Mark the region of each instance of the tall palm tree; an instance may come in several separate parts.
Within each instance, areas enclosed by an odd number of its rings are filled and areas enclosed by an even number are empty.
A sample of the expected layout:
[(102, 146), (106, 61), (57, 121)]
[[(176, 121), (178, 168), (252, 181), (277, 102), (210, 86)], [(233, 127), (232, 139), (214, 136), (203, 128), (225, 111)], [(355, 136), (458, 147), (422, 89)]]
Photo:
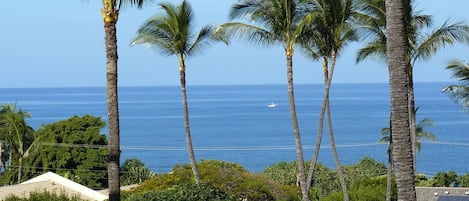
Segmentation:
[(211, 42), (218, 40), (219, 38), (214, 37), (214, 28), (210, 26), (206, 26), (201, 29), (197, 36), (193, 34), (193, 12), (189, 3), (184, 0), (178, 8), (168, 3), (162, 3), (158, 5), (165, 11), (165, 15), (157, 15), (151, 18), (146, 22), (142, 26), (138, 31), (137, 35), (131, 44), (134, 45), (139, 44), (150, 45), (154, 49), (166, 55), (174, 55), (178, 57), (179, 61), (180, 82), (181, 86), (184, 115), (184, 123), (187, 147), (191, 166), (196, 183), (200, 184), (200, 179), (197, 168), (196, 161), (193, 149), (189, 121), (189, 116), (186, 92), (186, 66), (185, 61), (188, 56), (192, 56), (200, 51), (203, 47)]
[(462, 84), (454, 85), (450, 85), (444, 88), (443, 91), (444, 92), (448, 93), (452, 96), (454, 100), (462, 104), (464, 108), (468, 111), (469, 111), (469, 64), (459, 60), (455, 60), (451, 62), (448, 64), (447, 69), (452, 71), (453, 77), (454, 78), (458, 79), (461, 83)]
[(116, 25), (118, 21), (121, 8), (125, 5), (131, 5), (141, 8), (144, 3), (152, 0), (102, 0), (103, 6), (101, 10), (104, 24), (105, 43), (106, 61), (106, 74), (107, 80), (106, 84), (107, 98), (108, 123), (109, 141), (109, 163), (108, 167), (109, 199), (111, 201), (120, 200), (120, 139), (119, 119), (118, 98), (118, 67), (117, 34)]
[(10, 150), (10, 158), (14, 153), (18, 158), (18, 171), (17, 182), (20, 183), (22, 178), (23, 166), (23, 161), (25, 157), (27, 157), (30, 150), (33, 146), (34, 136), (34, 129), (26, 124), (25, 118), (31, 118), (31, 114), (28, 112), (22, 110), (21, 108), (17, 109), (15, 102), (14, 104), (10, 104), (2, 105), (2, 108), (0, 112), (0, 135), (4, 138), (6, 143)]
[(312, 5), (303, 0), (242, 0), (240, 3), (233, 5), (230, 11), (230, 20), (236, 19), (249, 21), (251, 23), (235, 22), (230, 22), (219, 26), (218, 33), (241, 37), (246, 39), (250, 42), (257, 44), (278, 44), (282, 45), (285, 51), (288, 89), (290, 111), (297, 156), (298, 176), (302, 194), (302, 200), (309, 200), (309, 197), (306, 183), (304, 159), (295, 102), (293, 74), (293, 59), (296, 42), (297, 43), (306, 24), (309, 24), (314, 17), (311, 13), (312, 9)]
[(324, 94), (323, 101), (319, 118), (318, 132), (316, 144), (307, 179), (307, 184), (311, 183), (318, 157), (322, 138), (324, 118), (326, 113), (329, 135), (332, 149), (338, 172), (341, 185), (344, 195), (344, 200), (348, 200), (348, 194), (337, 151), (334, 138), (330, 109), (329, 94), (337, 58), (340, 53), (348, 43), (358, 40), (351, 23), (355, 13), (354, 9), (352, 5), (352, 0), (317, 0), (312, 2), (318, 8), (315, 13), (317, 16), (309, 27), (310, 29), (306, 30), (302, 42), (308, 54), (315, 58), (322, 58), (324, 77)]
[[(415, 103), (413, 81), (413, 69), (417, 61), (421, 60), (425, 61), (430, 59), (435, 55), (437, 51), (443, 48), (454, 44), (458, 42), (469, 42), (469, 26), (461, 22), (451, 23), (447, 21), (437, 28), (429, 33), (425, 31), (432, 27), (433, 23), (432, 16), (428, 15), (423, 15), (412, 11), (411, 6), (405, 14), (406, 23), (407, 39), (408, 44), (407, 49), (406, 61), (409, 83), (408, 99), (409, 111), (415, 111)], [(363, 61), (365, 59), (372, 58), (382, 60), (386, 60), (386, 27), (385, 18), (386, 16), (384, 0), (361, 0), (360, 2), (363, 13), (360, 23), (362, 34), (366, 36), (368, 41), (365, 47), (361, 48), (358, 53), (357, 62)], [(415, 114), (411, 112), (409, 116), (411, 132), (412, 146), (416, 146), (416, 119)], [(412, 147), (415, 167), (416, 156), (415, 147)]]
[(409, 122), (408, 91), (408, 84), (409, 80), (407, 72), (407, 64), (406, 60), (407, 56), (407, 43), (408, 45), (406, 26), (405, 15), (411, 4), (398, 0), (385, 0), (386, 12), (386, 29), (387, 33), (386, 42), (386, 49), (388, 64), (391, 102), (391, 124), (393, 168), (395, 169), (398, 195), (398, 201), (416, 201), (415, 182), (415, 172), (413, 164), (412, 146)]

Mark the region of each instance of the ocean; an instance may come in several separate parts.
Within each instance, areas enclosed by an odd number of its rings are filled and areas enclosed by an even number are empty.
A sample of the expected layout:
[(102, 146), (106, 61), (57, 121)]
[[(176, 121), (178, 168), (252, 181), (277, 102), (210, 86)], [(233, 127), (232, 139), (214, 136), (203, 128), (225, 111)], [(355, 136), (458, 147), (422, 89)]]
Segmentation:
[[(238, 86), (187, 86), (191, 132), (197, 161), (213, 159), (239, 163), (252, 172), (258, 172), (280, 161), (291, 161), (296, 159), (295, 145), (291, 123), (286, 85), (242, 85)], [(120, 87), (119, 100), (122, 156), (121, 161), (135, 156), (156, 172), (169, 172), (175, 164), (189, 163), (185, 142), (181, 94), (179, 86), (157, 86), (153, 87)], [(342, 164), (353, 164), (367, 156), (381, 162), (386, 162), (386, 144), (379, 144), (380, 129), (388, 126), (389, 110), (389, 86), (383, 83), (375, 84), (333, 84), (331, 91), (331, 107), (335, 138)], [(460, 174), (469, 173), (469, 115), (462, 107), (451, 100), (448, 95), (441, 93), (441, 89), (449, 83), (415, 83), (416, 104), (418, 107), (417, 122), (425, 117), (434, 121), (434, 126), (425, 129), (436, 135), (436, 142), (422, 141), (422, 149), (417, 158), (417, 172), (433, 175), (437, 172), (453, 170)], [(107, 119), (105, 87), (77, 87), (73, 88), (0, 88), (0, 104), (17, 102), (18, 106), (32, 114), (29, 124), (36, 129), (41, 125), (63, 120), (75, 115), (89, 114)], [(321, 84), (302, 84), (295, 87), (296, 101), (305, 159), (311, 159), (317, 134), (318, 116), (322, 102), (323, 88)], [(325, 130), (319, 161), (335, 169), (326, 128)], [(277, 103), (275, 108), (266, 107), (270, 103)], [(107, 129), (103, 129), (102, 133), (107, 133)]]

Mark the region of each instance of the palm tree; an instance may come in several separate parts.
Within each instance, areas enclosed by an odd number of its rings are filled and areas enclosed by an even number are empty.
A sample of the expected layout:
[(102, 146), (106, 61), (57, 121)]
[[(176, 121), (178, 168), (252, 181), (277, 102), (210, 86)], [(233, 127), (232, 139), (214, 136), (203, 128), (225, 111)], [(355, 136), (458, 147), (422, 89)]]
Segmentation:
[(323, 62), (324, 80), (325, 89), (321, 111), (319, 117), (318, 133), (314, 152), (307, 178), (307, 185), (311, 183), (318, 157), (322, 138), (324, 117), (325, 113), (327, 117), (328, 128), (331, 145), (333, 152), (341, 185), (344, 195), (344, 200), (348, 200), (348, 194), (344, 176), (341, 170), (340, 162), (335, 144), (330, 110), (329, 95), (334, 71), (337, 58), (340, 53), (348, 43), (358, 39), (351, 25), (351, 21), (355, 12), (352, 5), (352, 0), (318, 0), (313, 2), (318, 9), (315, 13), (317, 16), (309, 27), (310, 29), (305, 32), (302, 42), (308, 54), (315, 58), (322, 58)]
[[(18, 158), (18, 173), (17, 182), (20, 183), (22, 178), (23, 166), (23, 162), (24, 158), (28, 156), (30, 150), (33, 146), (34, 136), (34, 129), (26, 124), (25, 118), (31, 118), (31, 114), (28, 112), (22, 110), (21, 108), (17, 109), (16, 103), (12, 104), (2, 105), (2, 108), (0, 112), (0, 133), (4, 139), (6, 143), (6, 147), (9, 147), (9, 152), (10, 158), (14, 153)], [(9, 162), (11, 163), (11, 157)]]
[(118, 21), (121, 8), (125, 5), (134, 5), (141, 8), (144, 3), (152, 0), (102, 0), (103, 6), (101, 10), (104, 24), (106, 57), (106, 71), (107, 83), (106, 81), (108, 120), (109, 144), (109, 159), (108, 172), (109, 194), (109, 200), (111, 201), (120, 200), (120, 137), (119, 120), (118, 97), (118, 83), (117, 79), (118, 75), (118, 67), (117, 34), (116, 25)]
[(469, 111), (469, 64), (459, 60), (453, 60), (447, 67), (447, 69), (452, 71), (453, 75), (453, 79), (454, 77), (463, 83), (456, 85), (451, 85), (444, 88), (443, 91), (450, 94), (454, 100), (462, 104), (465, 109)]
[[(409, 81), (408, 101), (409, 111), (415, 111), (415, 103), (413, 81), (413, 68), (416, 62), (420, 60), (426, 61), (436, 54), (438, 50), (458, 42), (469, 42), (469, 26), (461, 22), (453, 23), (447, 21), (438, 28), (429, 33), (425, 31), (432, 27), (433, 23), (432, 16), (415, 13), (409, 8), (405, 18), (407, 21), (408, 26), (405, 27), (407, 32), (407, 40), (408, 44), (407, 49), (406, 62)], [(359, 50), (357, 58), (357, 62), (363, 61), (364, 59), (371, 58), (382, 60), (386, 60), (386, 27), (385, 18), (386, 16), (384, 0), (361, 0), (361, 9), (363, 13), (360, 23), (361, 30), (363, 35), (367, 36), (368, 42), (365, 47)], [(411, 132), (412, 146), (416, 146), (416, 119), (415, 114), (411, 112), (409, 115)], [(412, 147), (415, 167), (416, 156), (415, 147)]]
[(196, 161), (193, 149), (190, 130), (188, 108), (186, 92), (186, 66), (185, 61), (188, 56), (192, 56), (201, 50), (204, 46), (209, 44), (211, 42), (219, 39), (213, 36), (214, 28), (210, 26), (206, 26), (201, 29), (196, 37), (192, 31), (193, 25), (193, 13), (190, 4), (183, 0), (181, 4), (177, 7), (174, 6), (168, 3), (162, 3), (158, 5), (165, 11), (165, 15), (158, 15), (151, 18), (139, 29), (137, 35), (131, 44), (133, 45), (140, 44), (152, 46), (155, 50), (167, 55), (174, 55), (178, 57), (179, 61), (180, 82), (181, 86), (184, 115), (185, 134), (190, 161), (196, 184), (200, 184), (200, 179), (197, 168)]
[(220, 25), (217, 32), (222, 35), (226, 34), (245, 38), (250, 42), (257, 44), (278, 44), (282, 45), (285, 51), (287, 75), (289, 101), (292, 124), (296, 147), (297, 158), (298, 174), (302, 195), (302, 200), (309, 200), (305, 176), (305, 169), (303, 153), (295, 103), (293, 73), (293, 58), (295, 47), (295, 43), (297, 43), (306, 24), (309, 24), (314, 16), (310, 13), (313, 9), (311, 4), (309, 4), (303, 0), (242, 0), (240, 3), (233, 5), (230, 11), (230, 20), (238, 19), (249, 21), (251, 24), (240, 22), (231, 22)]
[(386, 29), (387, 33), (386, 42), (386, 49), (388, 64), (389, 77), (391, 101), (391, 127), (393, 167), (395, 170), (398, 195), (398, 201), (416, 201), (415, 182), (415, 173), (413, 163), (412, 146), (409, 122), (408, 91), (408, 86), (409, 78), (406, 72), (407, 68), (407, 46), (408, 42), (406, 34), (408, 34), (405, 28), (405, 14), (411, 5), (405, 1), (385, 0), (386, 12)]
[[(430, 140), (431, 141), (435, 141), (435, 137), (436, 138), (434, 134), (424, 129), (435, 124), (434, 123), (431, 119), (423, 118), (425, 119), (420, 120), (415, 129), (416, 137), (415, 145), (413, 146), (416, 150), (413, 151), (420, 154), (421, 148), (421, 143), (422, 139)], [(381, 143), (390, 143), (391, 135), (391, 130), (388, 126), (388, 128), (382, 128), (380, 132), (382, 137), (379, 141)], [(418, 106), (414, 112), (416, 114), (418, 110)]]

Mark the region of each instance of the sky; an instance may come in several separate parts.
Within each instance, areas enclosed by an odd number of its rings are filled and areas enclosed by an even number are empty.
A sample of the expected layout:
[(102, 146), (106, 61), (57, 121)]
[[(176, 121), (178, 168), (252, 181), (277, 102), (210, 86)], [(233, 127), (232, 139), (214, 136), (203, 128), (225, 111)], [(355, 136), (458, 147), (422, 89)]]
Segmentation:
[[(49, 1), (3, 1), (0, 16), (0, 88), (106, 86), (105, 67), (104, 34), (102, 18), (100, 12), (101, 0), (51, 0)], [(187, 85), (234, 85), (257, 84), (286, 84), (286, 69), (284, 51), (280, 45), (265, 47), (258, 47), (241, 40), (233, 40), (230, 45), (216, 44), (204, 49), (203, 53), (187, 59)], [(179, 85), (178, 61), (175, 56), (166, 56), (142, 46), (129, 46), (130, 42), (134, 37), (138, 28), (150, 17), (163, 11), (157, 7), (161, 0), (155, 0), (155, 2), (139, 10), (129, 7), (121, 12), (117, 28), (119, 55), (119, 86), (166, 86)], [(363, 44), (351, 43), (338, 58), (333, 83), (388, 83), (387, 65), (378, 61), (367, 61), (356, 65), (355, 60), (356, 52)], [(453, 59), (469, 60), (469, 49), (467, 45), (457, 45), (443, 49), (428, 62), (417, 62), (415, 68), (415, 82), (455, 82), (450, 72), (444, 68)], [(467, 0), (415, 0), (417, 10), (434, 16), (435, 28), (447, 20), (469, 22)], [(193, 7), (196, 24), (196, 33), (201, 26), (209, 24), (214, 26), (227, 22), (229, 9), (238, 0), (187, 0)], [(323, 83), (321, 64), (305, 57), (301, 51), (297, 51), (294, 58), (294, 79), (296, 84)], [(181, 0), (166, 0), (165, 2), (180, 4)]]

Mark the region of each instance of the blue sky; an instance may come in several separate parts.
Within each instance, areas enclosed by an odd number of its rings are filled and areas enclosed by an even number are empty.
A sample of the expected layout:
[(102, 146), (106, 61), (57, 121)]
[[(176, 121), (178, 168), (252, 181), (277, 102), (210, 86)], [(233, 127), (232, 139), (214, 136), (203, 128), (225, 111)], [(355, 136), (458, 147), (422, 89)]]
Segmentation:
[[(3, 2), (0, 14), (0, 69), (1, 75), (0, 88), (35, 87), (105, 86), (105, 61), (103, 25), (100, 12), (101, 0), (53, 0), (51, 1), (9, 1)], [(187, 62), (187, 80), (189, 85), (204, 85), (273, 84), (286, 83), (285, 60), (283, 50), (280, 46), (264, 47), (257, 47), (236, 39), (228, 46), (217, 44), (205, 50), (203, 54), (190, 58)], [(147, 19), (158, 12), (157, 3), (163, 1), (156, 0), (154, 4), (147, 6), (141, 10), (129, 8), (121, 12), (118, 28), (119, 62), (119, 86), (156, 86), (179, 85), (178, 63), (177, 58), (163, 56), (142, 46), (130, 47), (129, 43), (139, 26)], [(339, 58), (335, 72), (334, 83), (356, 83), (387, 82), (387, 68), (385, 63), (369, 61), (355, 65), (356, 50), (363, 44), (351, 44)], [(431, 61), (417, 63), (415, 69), (415, 82), (453, 81), (449, 72), (443, 68), (453, 58), (465, 60), (469, 59), (469, 47), (461, 45), (441, 50)], [(416, 0), (417, 9), (434, 16), (435, 27), (441, 24), (447, 19), (469, 21), (469, 14), (466, 0), (443, 1), (439, 0)], [(229, 8), (237, 0), (189, 0), (194, 10), (197, 26), (208, 24), (216, 25), (226, 22)], [(321, 83), (323, 79), (320, 64), (304, 57), (299, 50), (294, 57), (295, 83)], [(166, 2), (179, 4), (180, 0), (170, 0)]]

